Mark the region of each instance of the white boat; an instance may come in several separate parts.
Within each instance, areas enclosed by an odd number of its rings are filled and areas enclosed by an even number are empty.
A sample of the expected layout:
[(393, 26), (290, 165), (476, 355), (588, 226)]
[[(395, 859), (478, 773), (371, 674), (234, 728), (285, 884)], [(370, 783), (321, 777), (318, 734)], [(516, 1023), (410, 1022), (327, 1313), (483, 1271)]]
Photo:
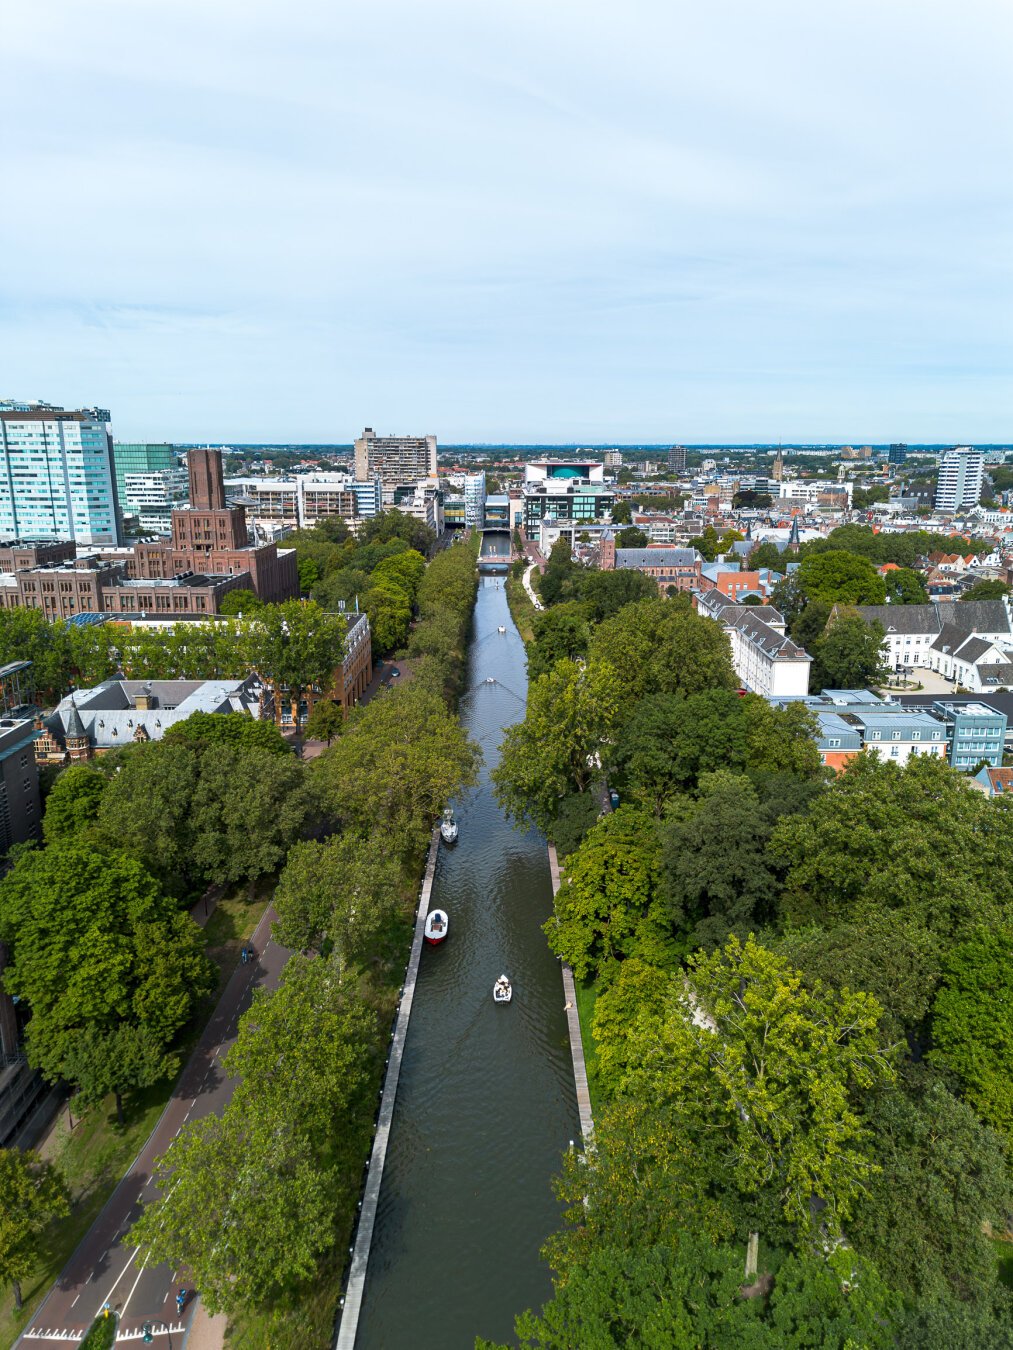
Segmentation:
[(436, 908), (428, 914), (424, 928), (425, 941), (431, 945), (438, 945), (446, 939), (449, 925), (449, 920), (446, 912)]
[(500, 625), (498, 628), (498, 632), (501, 634), (506, 634), (506, 629), (504, 625)]
[(441, 837), (446, 844), (451, 844), (457, 841), (459, 831), (459, 827), (454, 819), (452, 809), (448, 808), (444, 811), (440, 829)]
[(506, 1004), (510, 1002), (512, 998), (512, 987), (507, 976), (503, 974), (496, 980), (493, 990), (493, 998), (495, 1003), (500, 1004)]

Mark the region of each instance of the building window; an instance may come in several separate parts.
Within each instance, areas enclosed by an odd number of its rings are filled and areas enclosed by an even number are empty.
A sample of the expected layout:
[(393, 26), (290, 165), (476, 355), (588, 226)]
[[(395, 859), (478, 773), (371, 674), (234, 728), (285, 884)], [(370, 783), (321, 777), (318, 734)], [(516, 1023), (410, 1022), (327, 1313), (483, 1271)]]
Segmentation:
[(894, 746), (891, 750), (891, 756), (896, 758), (899, 757), (900, 751), (900, 746)]

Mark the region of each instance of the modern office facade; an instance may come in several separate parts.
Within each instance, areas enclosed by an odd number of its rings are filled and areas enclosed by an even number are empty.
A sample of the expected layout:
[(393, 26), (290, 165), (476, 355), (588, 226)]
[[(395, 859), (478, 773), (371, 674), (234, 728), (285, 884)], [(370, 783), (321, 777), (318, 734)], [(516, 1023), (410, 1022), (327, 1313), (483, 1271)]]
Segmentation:
[(68, 410), (50, 404), (0, 401), (0, 536), (15, 540), (71, 540), (84, 545), (116, 545), (120, 539), (119, 506), (113, 466), (108, 409)]
[(542, 521), (561, 521), (591, 523), (610, 520), (616, 494), (604, 481), (604, 465), (598, 461), (556, 460), (542, 460), (526, 463), (522, 489), (524, 508), (523, 515), (525, 530), (529, 538), (536, 538)]
[(889, 446), (888, 455), (888, 464), (893, 465), (901, 465), (905, 463), (908, 452), (908, 447), (906, 443), (894, 443)]
[(171, 512), (187, 503), (187, 474), (185, 469), (178, 467), (146, 471), (128, 472), (123, 475), (123, 488), (118, 490), (122, 525), (126, 529), (128, 522), (135, 522), (141, 533), (171, 534)]
[(932, 704), (932, 711), (947, 727), (949, 761), (953, 767), (965, 772), (977, 770), (983, 763), (993, 767), (1001, 767), (1007, 724), (1007, 716), (983, 702), (962, 702), (938, 701)]
[(125, 514), (130, 514), (125, 510), (126, 478), (128, 474), (148, 474), (182, 469), (182, 464), (171, 443), (156, 443), (122, 442), (114, 440), (112, 444), (113, 465), (118, 497)]
[(466, 476), (464, 484), (465, 524), (470, 527), (482, 529), (485, 519), (486, 497), (486, 476), (484, 470)]
[(686, 450), (684, 446), (672, 446), (668, 453), (667, 460), (667, 466), (670, 471), (681, 474), (686, 472)]
[(354, 444), (354, 471), (356, 480), (367, 481), (380, 474), (384, 488), (413, 484), (437, 475), (437, 438), (433, 435), (418, 437), (378, 436), (368, 426)]
[(941, 456), (936, 486), (935, 509), (947, 512), (956, 512), (979, 504), (983, 486), (984, 460), (982, 453), (969, 447), (956, 447)]

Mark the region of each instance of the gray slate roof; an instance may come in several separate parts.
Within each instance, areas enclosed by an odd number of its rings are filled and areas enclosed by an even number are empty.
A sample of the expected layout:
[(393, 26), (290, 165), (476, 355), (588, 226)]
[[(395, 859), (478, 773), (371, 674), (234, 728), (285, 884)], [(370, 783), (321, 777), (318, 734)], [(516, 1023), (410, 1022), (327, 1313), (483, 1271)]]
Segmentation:
[(616, 549), (616, 569), (637, 569), (645, 567), (653, 567), (678, 566), (682, 567), (693, 566), (698, 557), (696, 550), (688, 548), (647, 548)]

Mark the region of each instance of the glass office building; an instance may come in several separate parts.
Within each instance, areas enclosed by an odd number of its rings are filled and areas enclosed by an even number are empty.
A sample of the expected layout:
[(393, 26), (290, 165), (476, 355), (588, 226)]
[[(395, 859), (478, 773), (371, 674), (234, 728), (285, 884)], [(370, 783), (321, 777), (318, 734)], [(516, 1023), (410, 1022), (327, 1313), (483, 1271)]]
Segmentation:
[(0, 538), (11, 540), (69, 540), (86, 545), (116, 545), (121, 539), (108, 410), (90, 409), (71, 411), (43, 403), (0, 402)]

